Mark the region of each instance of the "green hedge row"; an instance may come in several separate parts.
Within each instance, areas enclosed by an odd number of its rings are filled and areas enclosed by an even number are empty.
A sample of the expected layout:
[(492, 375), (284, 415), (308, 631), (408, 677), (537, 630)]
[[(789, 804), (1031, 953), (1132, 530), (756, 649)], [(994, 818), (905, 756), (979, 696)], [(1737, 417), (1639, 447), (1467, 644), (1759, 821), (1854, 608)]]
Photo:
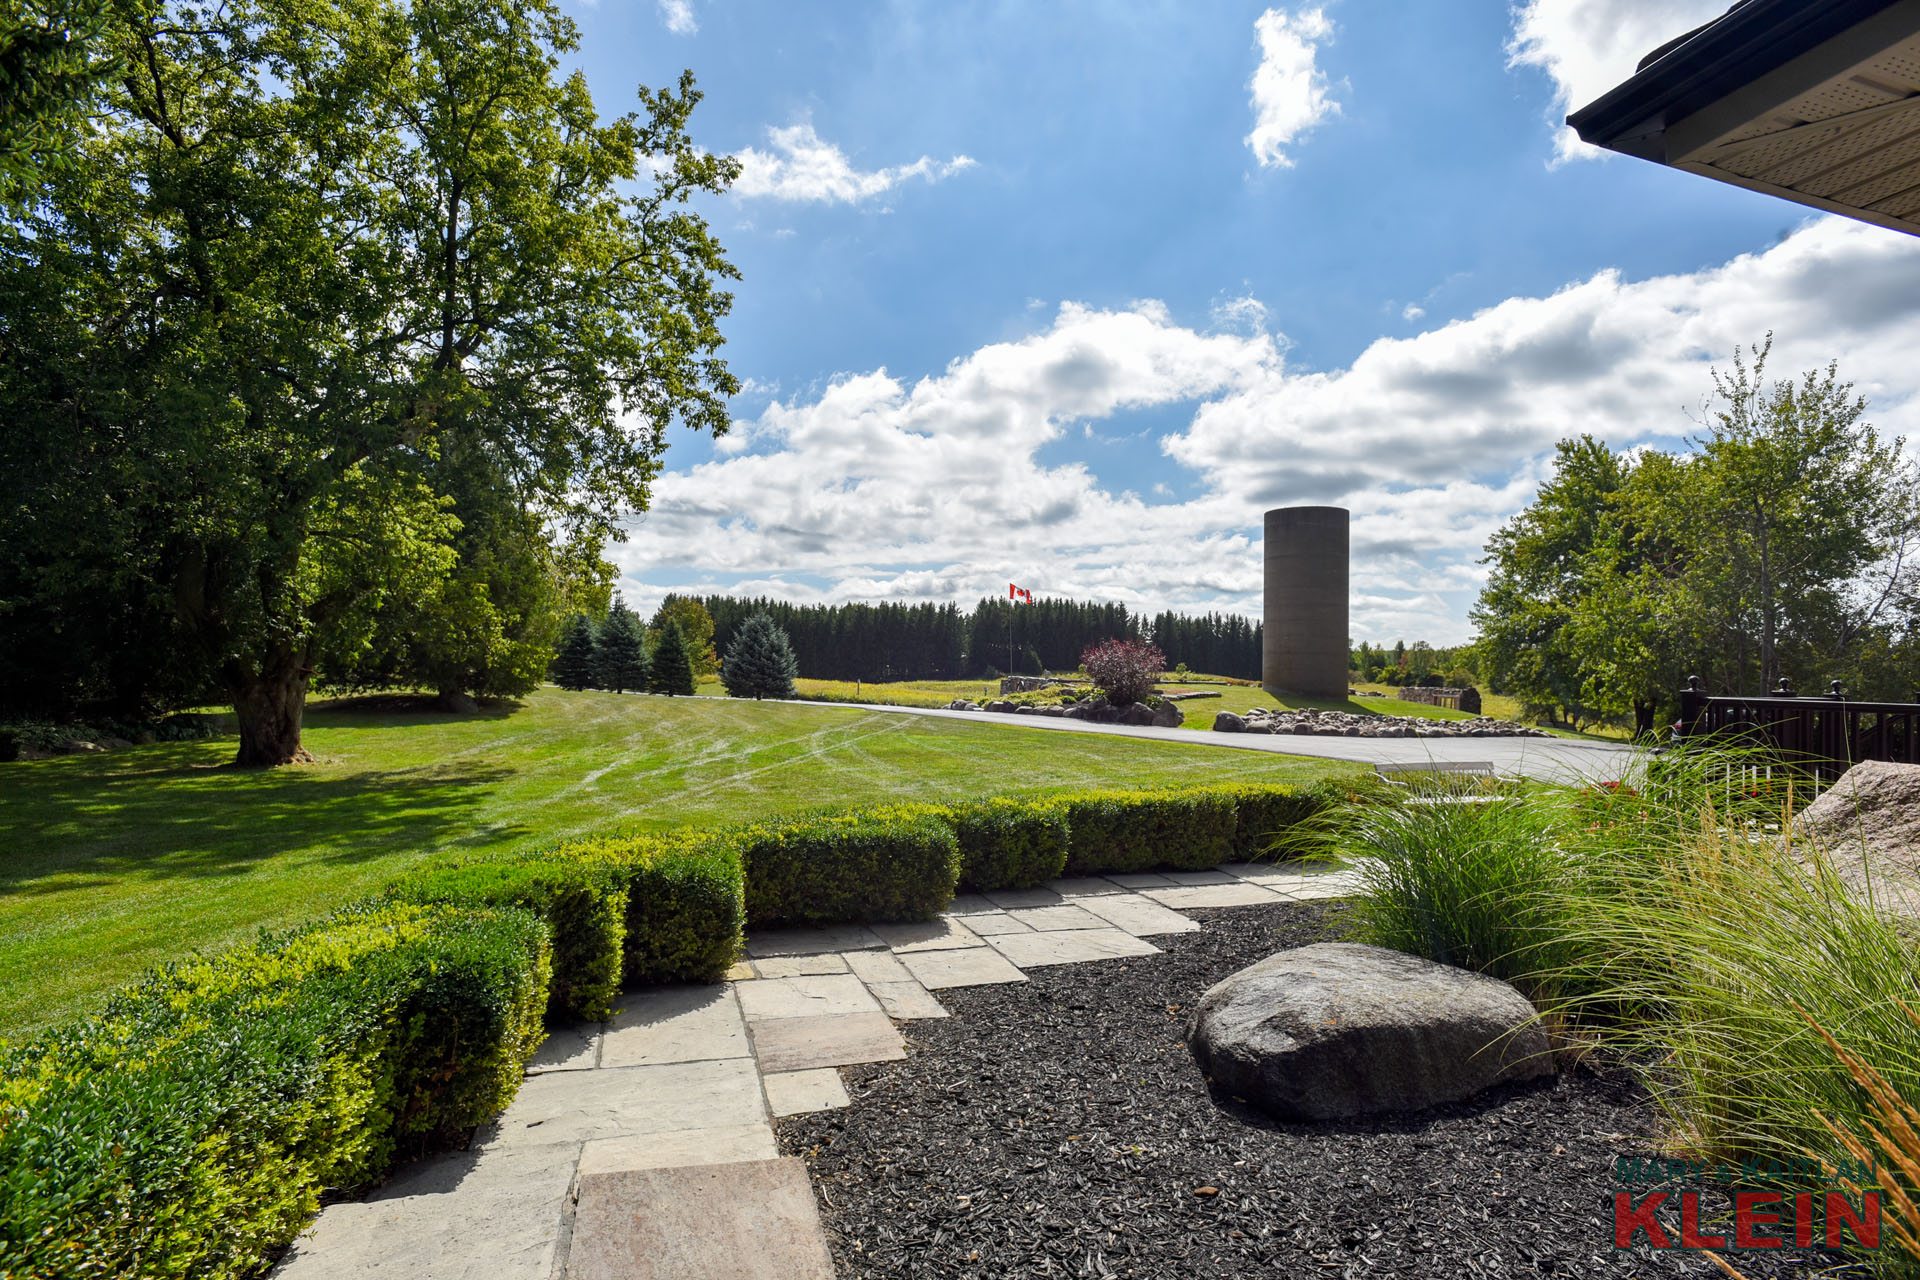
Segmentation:
[(817, 814), (734, 829), (585, 840), (543, 852), (441, 864), (396, 881), (380, 900), (223, 954), (170, 965), (114, 997), (102, 1015), (0, 1054), (0, 1278), (247, 1276), (310, 1221), (323, 1191), (372, 1185), (402, 1156), (444, 1142), (505, 1108), (542, 1033), (542, 1017), (607, 1018), (622, 984), (718, 979), (740, 954), (745, 926), (932, 918), (957, 892), (1035, 886), (1061, 875), (1200, 867), (1263, 854), (1274, 835), (1336, 798), (1331, 790), (1240, 786), (1159, 792), (1103, 791), (942, 807), (906, 805)]
[(512, 1099), (541, 1031), (548, 972), (548, 934), (538, 920), (523, 912), (391, 904), (350, 909), (307, 928), (218, 955), (169, 966), (114, 997), (103, 1015), (9, 1050), (0, 1068), (0, 1275), (43, 1280), (89, 1277), (237, 1277), (256, 1273), (266, 1255), (302, 1231), (317, 1210), (321, 1191), (377, 1183), (397, 1157), (434, 1144), (497, 1113)]
[(954, 897), (962, 860), (957, 839), (942, 810), (931, 806), (900, 805), (813, 814), (777, 823), (748, 827), (738, 833), (744, 861), (747, 922), (757, 927), (845, 921), (930, 920)]

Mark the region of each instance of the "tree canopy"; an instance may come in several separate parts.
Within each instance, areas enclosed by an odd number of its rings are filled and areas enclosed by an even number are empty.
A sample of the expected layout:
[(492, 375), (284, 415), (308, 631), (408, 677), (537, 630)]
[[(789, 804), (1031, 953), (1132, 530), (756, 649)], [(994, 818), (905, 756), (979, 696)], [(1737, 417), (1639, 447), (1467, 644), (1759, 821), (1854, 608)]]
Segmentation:
[(732, 268), (687, 197), (725, 189), (738, 165), (693, 146), (686, 124), (699, 97), (688, 74), (669, 90), (639, 89), (639, 111), (602, 121), (580, 75), (560, 72), (576, 30), (551, 0), (238, 1), (212, 10), (127, 6), (100, 38), (122, 71), (100, 91), (90, 128), (69, 139), (78, 163), (50, 168), (0, 235), (0, 408), (10, 423), (0, 457), (0, 597), (21, 603), (0, 618), (1, 640), (73, 627), (145, 637), (144, 658), (122, 647), (64, 678), (139, 699), (169, 681), (221, 688), (239, 712), (241, 764), (297, 760), (302, 700), (315, 673), (511, 690), (537, 679), (565, 615), (603, 595), (609, 574), (599, 553), (622, 514), (643, 508), (672, 422), (721, 433), (735, 380), (717, 355)]
[(1689, 451), (1617, 454), (1591, 436), (1561, 442), (1553, 474), (1531, 506), (1496, 534), (1488, 546), (1489, 579), (1475, 610), (1481, 658), (1496, 687), (1570, 720), (1633, 717), (1637, 730), (1651, 730), (1655, 711), (1693, 673), (1722, 691), (1757, 693), (1785, 677), (1797, 688), (1820, 689), (1837, 677), (1865, 696), (1910, 698), (1920, 670), (1920, 587), (1911, 556), (1920, 536), (1920, 494), (1899, 440), (1884, 442), (1865, 420), (1867, 405), (1831, 366), (1789, 382), (1764, 379), (1770, 340), (1714, 375), (1708, 416)]
[(795, 696), (794, 682), (798, 668), (786, 635), (765, 612), (755, 612), (737, 629), (728, 648), (720, 676), (730, 696), (757, 698), (791, 698)]

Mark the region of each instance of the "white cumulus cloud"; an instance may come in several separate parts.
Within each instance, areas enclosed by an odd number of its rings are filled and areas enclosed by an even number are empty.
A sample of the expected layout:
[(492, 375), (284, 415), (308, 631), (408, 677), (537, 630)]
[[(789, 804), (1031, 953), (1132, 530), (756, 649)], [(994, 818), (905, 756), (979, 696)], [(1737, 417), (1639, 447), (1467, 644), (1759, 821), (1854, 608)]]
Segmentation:
[(1728, 0), (1528, 0), (1514, 9), (1514, 32), (1507, 49), (1511, 66), (1535, 66), (1546, 72), (1556, 86), (1551, 112), (1556, 128), (1556, 161), (1603, 154), (1600, 150), (1581, 142), (1576, 132), (1561, 123), (1567, 113), (1590, 103), (1633, 74), (1639, 60), (1655, 48), (1723, 13)]
[(1263, 12), (1255, 23), (1261, 61), (1251, 81), (1251, 103), (1256, 118), (1253, 130), (1244, 138), (1262, 167), (1290, 167), (1293, 162), (1286, 150), (1298, 137), (1341, 108), (1332, 97), (1325, 73), (1316, 66), (1317, 47), (1331, 38), (1333, 27), (1320, 8), (1291, 13), (1274, 7)]
[(769, 151), (746, 147), (735, 155), (743, 168), (731, 191), (743, 197), (764, 197), (797, 202), (855, 203), (882, 193), (914, 177), (936, 181), (974, 166), (976, 162), (964, 154), (942, 163), (924, 155), (910, 164), (868, 171), (857, 170), (838, 146), (820, 138), (810, 122), (768, 129)]
[[(1487, 536), (1530, 501), (1560, 439), (1590, 432), (1620, 450), (1650, 443), (1672, 448), (1693, 431), (1712, 363), (1776, 330), (1772, 374), (1786, 377), (1835, 359), (1870, 401), (1882, 435), (1920, 435), (1920, 242), (1878, 229), (1829, 218), (1811, 223), (1774, 247), (1702, 271), (1635, 281), (1605, 271), (1542, 297), (1518, 297), (1412, 337), (1380, 337), (1343, 369), (1290, 368), (1284, 338), (1252, 328), (1187, 327), (1154, 302), (1109, 311), (1067, 303), (1032, 337), (984, 346), (913, 382), (881, 369), (844, 376), (819, 393), (772, 404), (737, 427), (715, 460), (660, 476), (651, 511), (617, 551), (630, 598), (648, 599), (692, 574), (720, 591), (778, 582), (792, 599), (975, 599), (1014, 579), (1037, 590), (1158, 608), (1259, 610), (1261, 511), (1275, 506), (1327, 502), (1353, 511), (1354, 636), (1370, 640), (1465, 638)], [(1164, 464), (1145, 473), (1101, 474), (1111, 457), (1096, 439), (1138, 433), (1140, 410), (1159, 438)]]
[(698, 24), (693, 12), (692, 0), (657, 0), (662, 19), (670, 32), (683, 35), (692, 34), (698, 31)]

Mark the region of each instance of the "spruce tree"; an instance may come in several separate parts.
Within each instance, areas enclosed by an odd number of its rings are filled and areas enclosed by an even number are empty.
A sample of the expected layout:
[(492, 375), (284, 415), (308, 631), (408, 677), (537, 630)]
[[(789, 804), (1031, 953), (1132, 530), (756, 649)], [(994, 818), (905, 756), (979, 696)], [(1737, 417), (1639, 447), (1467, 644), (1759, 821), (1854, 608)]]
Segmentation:
[(683, 634), (677, 623), (669, 622), (662, 632), (652, 655), (649, 687), (653, 692), (671, 695), (693, 695), (696, 689), (690, 654)]
[(583, 614), (576, 614), (567, 625), (550, 669), (555, 683), (568, 690), (583, 690), (594, 686), (597, 678), (597, 647), (593, 626)]
[(776, 625), (767, 613), (761, 611), (752, 615), (740, 626), (728, 648), (721, 670), (721, 676), (730, 696), (760, 698), (794, 698), (797, 664), (786, 632)]
[(642, 691), (647, 690), (649, 669), (642, 630), (637, 616), (617, 599), (600, 631), (597, 660), (598, 687), (618, 692), (629, 690)]

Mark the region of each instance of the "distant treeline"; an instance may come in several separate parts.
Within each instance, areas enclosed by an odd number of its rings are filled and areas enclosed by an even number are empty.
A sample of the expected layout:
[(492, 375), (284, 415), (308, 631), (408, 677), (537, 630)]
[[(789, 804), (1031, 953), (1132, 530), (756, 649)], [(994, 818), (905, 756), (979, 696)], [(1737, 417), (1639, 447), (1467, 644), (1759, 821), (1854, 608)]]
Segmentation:
[(735, 629), (757, 610), (765, 610), (788, 634), (803, 677), (852, 680), (954, 679), (1008, 671), (1072, 671), (1085, 648), (1107, 638), (1147, 639), (1162, 650), (1170, 667), (1183, 663), (1192, 671), (1251, 679), (1260, 677), (1261, 627), (1244, 617), (1218, 613), (1196, 616), (1164, 612), (1150, 618), (1130, 612), (1124, 605), (1041, 597), (1030, 604), (987, 598), (965, 613), (956, 604), (800, 605), (778, 600), (709, 596), (701, 599), (714, 623), (714, 647), (724, 654)]

